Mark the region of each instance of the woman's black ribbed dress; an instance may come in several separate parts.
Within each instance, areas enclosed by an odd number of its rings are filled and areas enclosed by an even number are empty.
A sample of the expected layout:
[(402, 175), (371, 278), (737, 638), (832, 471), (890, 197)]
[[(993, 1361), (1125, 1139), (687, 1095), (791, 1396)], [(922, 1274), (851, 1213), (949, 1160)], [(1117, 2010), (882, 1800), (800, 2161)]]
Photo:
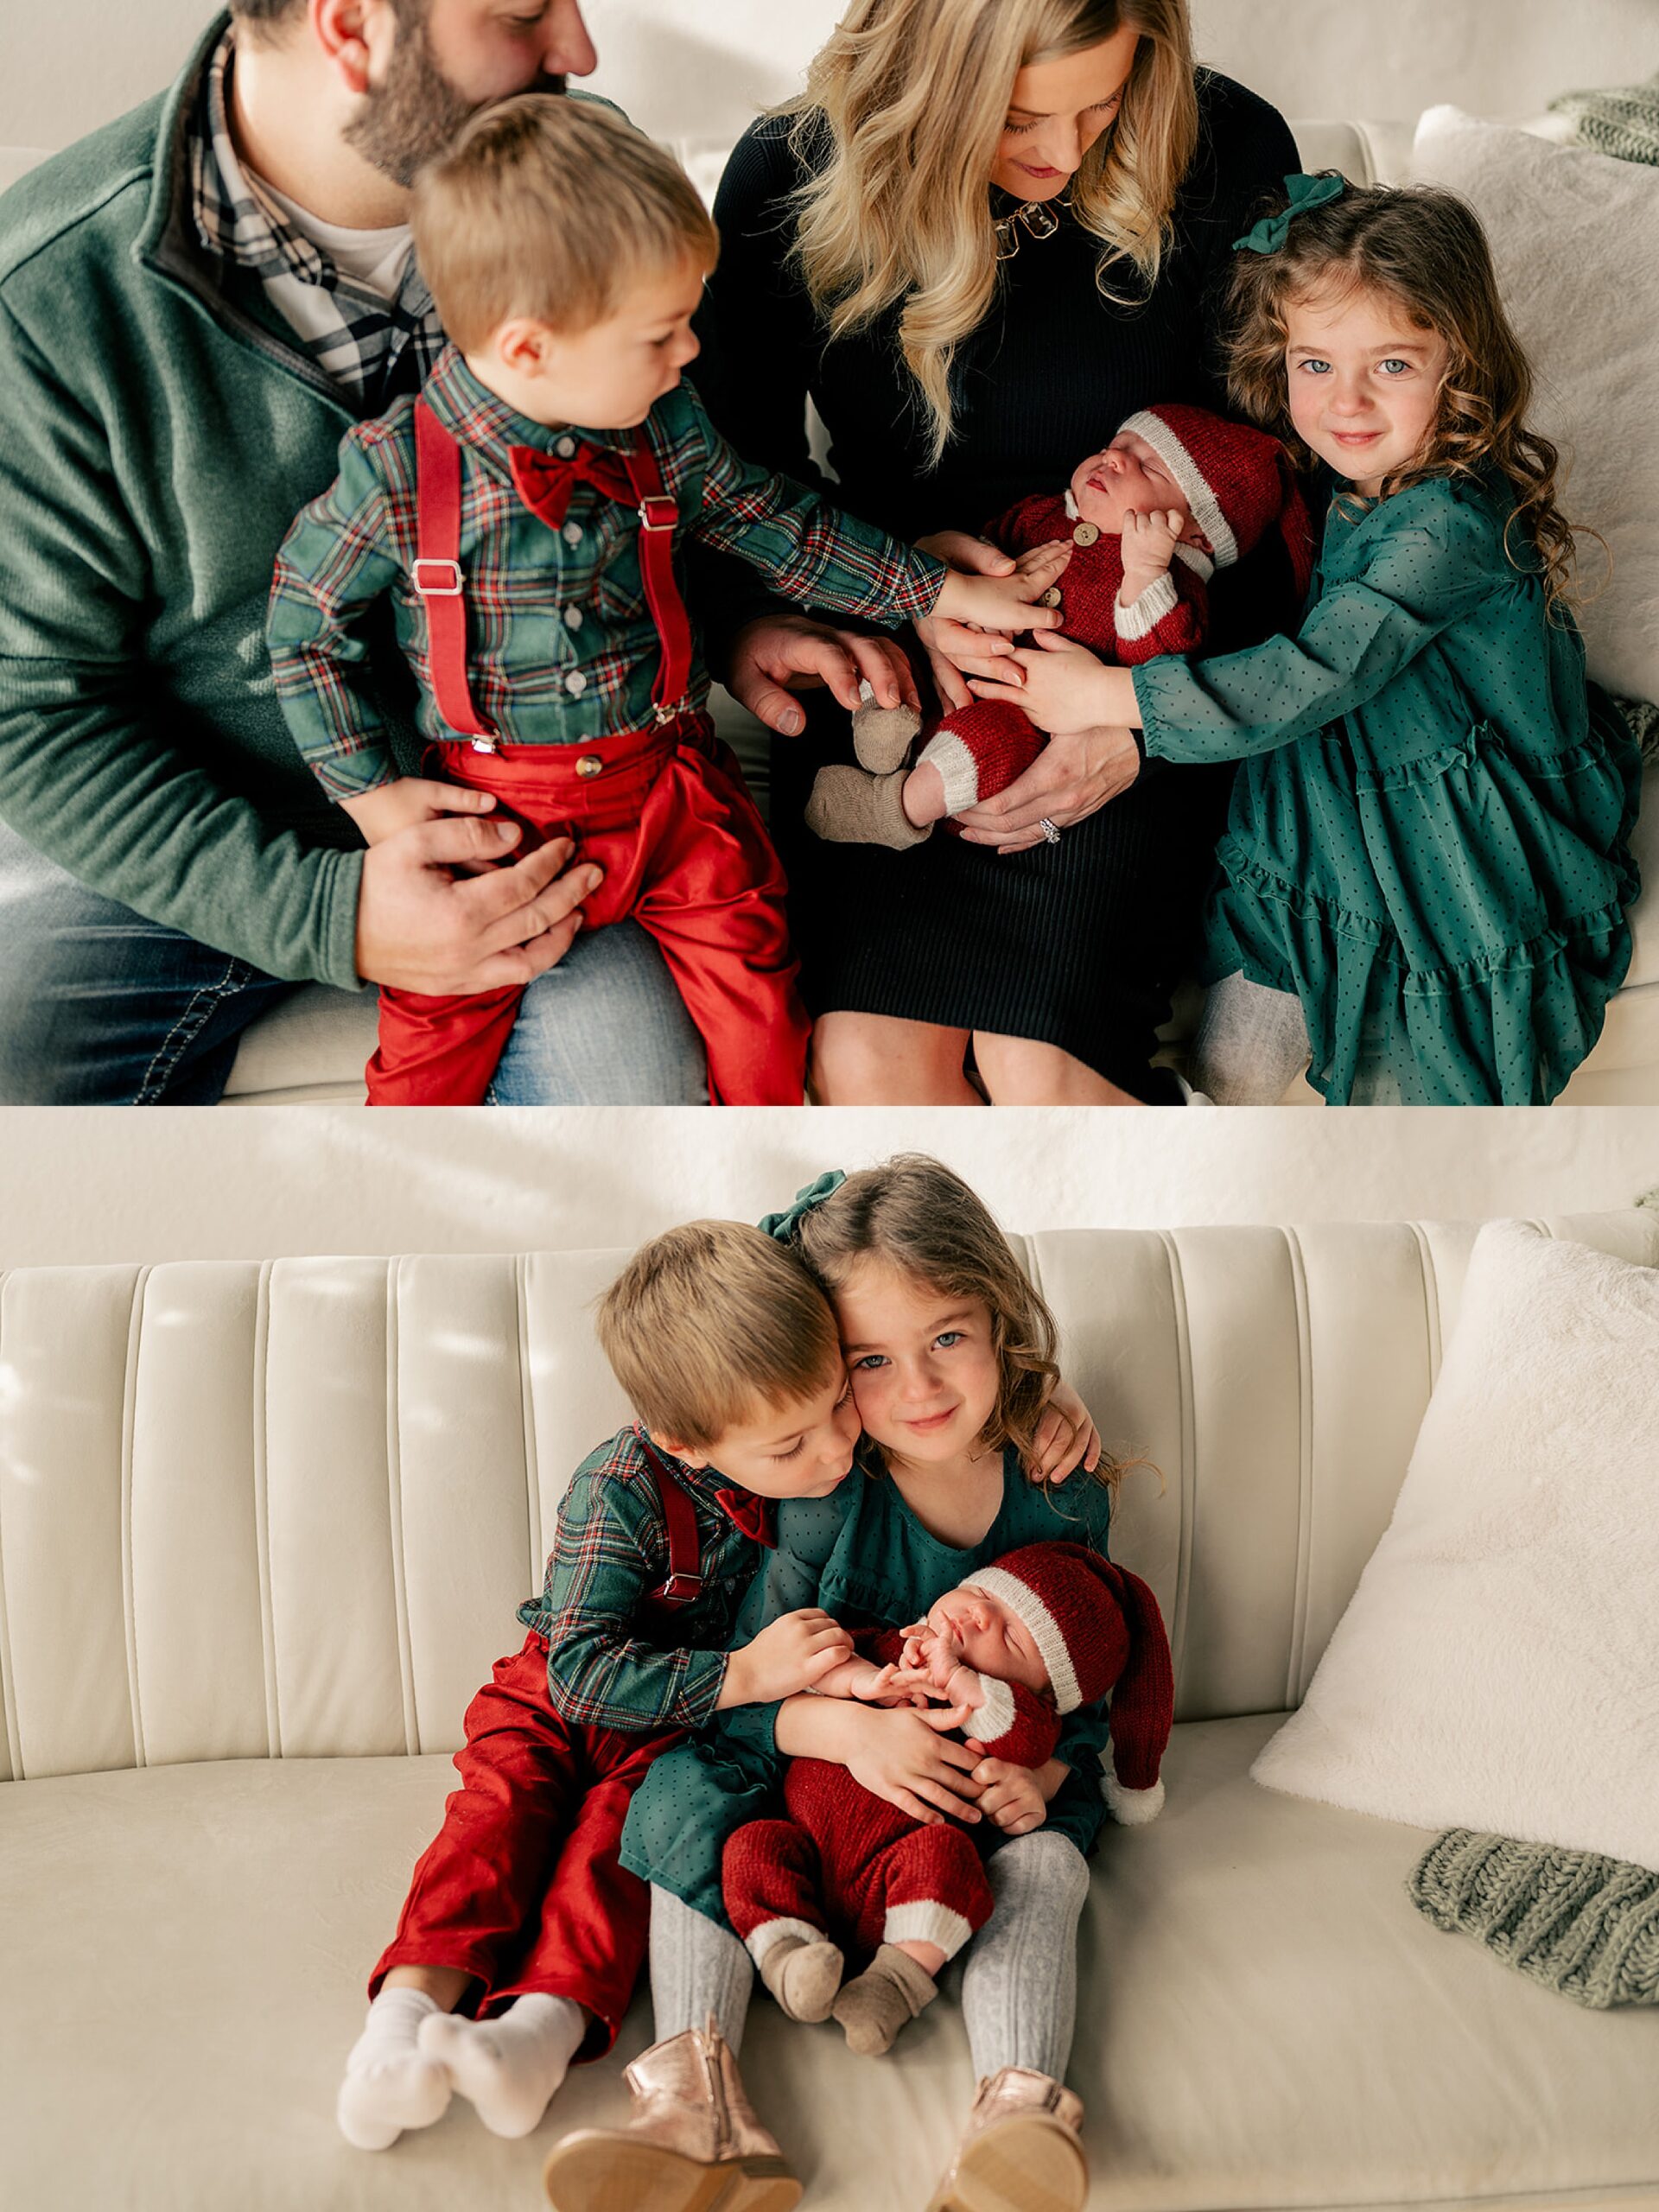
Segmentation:
[[(723, 249), (698, 326), (704, 353), (692, 372), (716, 423), (745, 456), (813, 482), (804, 407), (810, 394), (829, 432), (836, 503), (909, 540), (944, 526), (978, 531), (1020, 497), (1058, 489), (1133, 410), (1161, 401), (1223, 404), (1216, 375), (1216, 293), (1257, 201), (1299, 165), (1292, 136), (1275, 110), (1227, 79), (1199, 72), (1200, 147), (1178, 199), (1173, 243), (1150, 299), (1133, 308), (1112, 304), (1096, 286), (1100, 243), (1064, 213), (1054, 237), (1021, 239), (990, 316), (959, 350), (957, 432), (937, 470), (926, 467), (925, 425), (888, 318), (858, 337), (829, 346), (788, 254), (793, 230), (786, 197), (803, 179), (785, 121), (763, 118), (739, 142), (715, 203)], [(801, 821), (810, 778), (824, 759), (852, 759), (849, 718), (825, 693), (810, 693), (806, 736), (772, 742), (772, 830), (791, 880), (791, 916), (809, 1009), (860, 1011), (1054, 1043), (1137, 1096), (1172, 1096), (1147, 1065), (1172, 989), (1189, 961), (1232, 771), (1158, 767), (1052, 845), (1005, 856), (941, 830), (909, 850), (818, 842)], [(1283, 556), (1266, 548), (1211, 586), (1211, 651), (1255, 641), (1286, 621)], [(735, 564), (709, 572), (700, 595), (718, 668), (721, 634), (766, 604)], [(1135, 273), (1121, 264), (1107, 281), (1128, 292)]]

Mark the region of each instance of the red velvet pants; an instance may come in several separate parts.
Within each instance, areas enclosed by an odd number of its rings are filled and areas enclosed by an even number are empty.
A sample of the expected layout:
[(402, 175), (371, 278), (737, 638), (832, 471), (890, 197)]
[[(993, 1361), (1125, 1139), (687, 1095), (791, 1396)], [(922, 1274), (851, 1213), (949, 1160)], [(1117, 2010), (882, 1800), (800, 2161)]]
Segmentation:
[(416, 1865), (396, 1934), (369, 1980), (372, 1998), (392, 1967), (416, 1964), (457, 1967), (484, 1985), (475, 2009), (480, 2018), (500, 2012), (519, 1993), (537, 1993), (569, 1997), (586, 2007), (594, 2021), (582, 2055), (595, 2056), (609, 2048), (632, 1995), (647, 1946), (648, 1889), (617, 1863), (620, 1836), (631, 1797), (656, 1755), (681, 1739), (679, 1730), (644, 1735), (569, 1726), (556, 1716), (548, 1696), (546, 1639), (531, 1633), (520, 1653), (499, 1660), (466, 1713), (464, 1745), (454, 1758), (462, 1786), (448, 1799), (442, 1828)]
[[(802, 1104), (809, 1023), (797, 995), (785, 914), (785, 874), (729, 754), (700, 719), (579, 746), (506, 746), (493, 753), (453, 742), (437, 747), (446, 778), (496, 795), (499, 809), (527, 826), (519, 855), (555, 835), (575, 837), (579, 859), (601, 866), (606, 875), (582, 908), (587, 929), (632, 918), (654, 937), (706, 1048), (711, 1098), (717, 1104)], [(366, 1071), (371, 1104), (475, 1104), (484, 1098), (518, 1013), (521, 986), (474, 995), (437, 996), (382, 988), (378, 1047)]]

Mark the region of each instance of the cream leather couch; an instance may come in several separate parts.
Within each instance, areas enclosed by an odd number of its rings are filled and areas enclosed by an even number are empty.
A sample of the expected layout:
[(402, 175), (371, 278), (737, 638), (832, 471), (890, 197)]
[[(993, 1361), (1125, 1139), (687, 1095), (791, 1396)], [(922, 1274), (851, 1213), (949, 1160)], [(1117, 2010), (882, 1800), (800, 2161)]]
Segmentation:
[[(440, 2126), (378, 2156), (349, 2150), (331, 2117), (335, 2080), (411, 1863), (439, 1819), (465, 1701), (513, 1632), (569, 1471), (624, 1412), (591, 1342), (586, 1306), (622, 1255), (590, 1250), (494, 1258), (326, 1259), (19, 1272), (0, 1284), (0, 2195), (10, 2212), (449, 2212), (537, 2203), (539, 2158), (557, 2130), (623, 2113), (620, 2063), (649, 2036), (637, 2005), (618, 2057), (575, 2075), (531, 2141), (497, 2142), (459, 2102)], [(1402, 1888), (1425, 1834), (1262, 1792), (1246, 1778), (1254, 1752), (1298, 1700), (1391, 1508), (1462, 1286), (1473, 1231), (1465, 1224), (1047, 1234), (1026, 1249), (1065, 1326), (1068, 1365), (1114, 1440), (1146, 1447), (1168, 1479), (1130, 1485), (1116, 1548), (1159, 1590), (1176, 1651), (1179, 1715), (1160, 1821), (1103, 1835), (1084, 1927), (1074, 2082), (1085, 2095), (1096, 2208), (1659, 2206), (1659, 2013), (1586, 2014), (1419, 1919)], [(887, 2063), (854, 2061), (834, 2027), (791, 2027), (762, 1999), (752, 2015), (745, 2071), (822, 2212), (919, 2212), (970, 2088), (956, 2005), (934, 2007)], [(1634, 1260), (1659, 1264), (1659, 1219), (1635, 1211), (1548, 1224)]]

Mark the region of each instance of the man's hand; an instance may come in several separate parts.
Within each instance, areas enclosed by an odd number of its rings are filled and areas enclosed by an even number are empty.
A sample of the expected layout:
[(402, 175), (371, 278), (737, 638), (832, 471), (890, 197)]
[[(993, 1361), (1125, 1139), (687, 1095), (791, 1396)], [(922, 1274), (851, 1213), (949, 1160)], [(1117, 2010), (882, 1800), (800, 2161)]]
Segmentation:
[(1119, 596), (1122, 605), (1129, 606), (1147, 586), (1168, 572), (1176, 546), (1189, 518), (1176, 508), (1166, 512), (1143, 512), (1130, 511), (1124, 515), (1122, 536), (1122, 582)]
[(522, 860), (505, 867), (522, 834), (514, 823), (446, 817), (399, 830), (370, 849), (364, 858), (356, 922), (356, 966), (363, 980), (430, 995), (471, 994), (527, 983), (562, 959), (582, 924), (580, 903), (597, 887), (603, 872), (590, 863), (570, 866), (575, 848), (569, 839), (552, 839)]
[(1096, 1425), (1075, 1389), (1061, 1377), (1057, 1379), (1039, 1419), (1027, 1471), (1030, 1481), (1060, 1484), (1080, 1465), (1091, 1473), (1098, 1464), (1103, 1446)]
[(972, 1778), (981, 1785), (980, 1810), (1007, 1835), (1020, 1835), (1031, 1832), (1046, 1822), (1047, 1802), (1037, 1777), (1030, 1769), (996, 1758), (985, 1758), (974, 1770)]
[(1140, 772), (1141, 757), (1133, 736), (1123, 728), (1096, 728), (1052, 738), (1030, 768), (1000, 794), (955, 817), (967, 840), (1006, 852), (1022, 850), (1042, 841), (1039, 822), (1046, 817), (1061, 830), (1083, 820), (1130, 786)]
[(920, 698), (907, 658), (894, 639), (838, 630), (798, 613), (761, 616), (739, 630), (733, 641), (724, 682), (735, 698), (769, 728), (784, 735), (798, 734), (804, 728), (805, 715), (790, 694), (793, 690), (826, 686), (850, 715), (861, 703), (860, 682), (868, 682), (879, 704), (890, 708), (904, 702), (920, 710)]
[(821, 1608), (804, 1608), (785, 1614), (767, 1625), (749, 1643), (731, 1652), (717, 1702), (718, 1709), (749, 1703), (771, 1703), (805, 1691), (846, 1661), (853, 1647), (850, 1633)]
[(924, 1825), (935, 1825), (946, 1815), (971, 1825), (980, 1817), (973, 1801), (980, 1793), (972, 1771), (982, 1763), (974, 1751), (940, 1732), (959, 1726), (967, 1714), (950, 1707), (927, 1712), (849, 1707), (846, 1724), (857, 1731), (848, 1745), (847, 1769), (863, 1786)]

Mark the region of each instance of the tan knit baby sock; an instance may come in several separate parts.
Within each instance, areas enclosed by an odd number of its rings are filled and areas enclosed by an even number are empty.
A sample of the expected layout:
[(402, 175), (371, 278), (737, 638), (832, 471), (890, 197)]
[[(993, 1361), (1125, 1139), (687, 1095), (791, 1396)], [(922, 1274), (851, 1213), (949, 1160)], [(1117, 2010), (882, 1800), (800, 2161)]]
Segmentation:
[(871, 842), (901, 850), (923, 842), (931, 833), (931, 825), (918, 828), (911, 823), (903, 809), (903, 789), (907, 773), (900, 768), (877, 777), (849, 765), (834, 763), (820, 769), (814, 782), (804, 814), (808, 827), (824, 841)]
[(827, 1939), (810, 1942), (801, 1936), (782, 1936), (770, 1945), (760, 1961), (761, 1979), (786, 2017), (799, 2022), (814, 2023), (828, 2019), (842, 1978), (844, 1961), (842, 1952)]
[(895, 1945), (882, 1943), (868, 1969), (842, 1987), (832, 2007), (833, 2017), (842, 2026), (850, 2050), (861, 2055), (886, 2054), (902, 2028), (930, 2003), (938, 1993), (937, 1984), (925, 1970)]
[(879, 706), (867, 684), (861, 688), (867, 696), (852, 717), (855, 753), (860, 765), (877, 776), (890, 773), (902, 765), (921, 724), (916, 709), (902, 703), (893, 709)]

